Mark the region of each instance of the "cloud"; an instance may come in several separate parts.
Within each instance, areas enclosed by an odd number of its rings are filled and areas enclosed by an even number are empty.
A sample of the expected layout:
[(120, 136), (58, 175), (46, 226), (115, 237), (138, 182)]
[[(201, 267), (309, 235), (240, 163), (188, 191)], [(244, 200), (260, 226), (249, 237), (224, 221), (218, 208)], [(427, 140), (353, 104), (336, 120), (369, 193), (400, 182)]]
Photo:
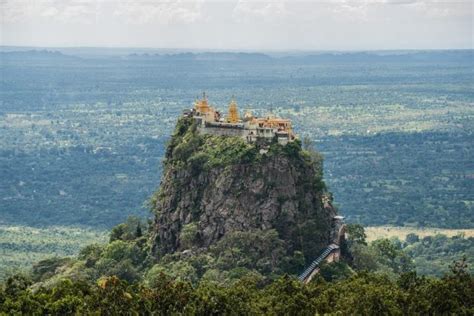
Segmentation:
[(187, 1), (177, 0), (171, 1), (149, 0), (121, 0), (113, 14), (121, 18), (125, 19), (126, 22), (133, 24), (146, 24), (151, 22), (160, 24), (183, 23), (194, 23), (203, 17), (202, 7), (203, 1)]
[(162, 24), (196, 22), (202, 15), (202, 0), (187, 1), (179, 0), (170, 1), (156, 0), (120, 0), (116, 1), (98, 0), (1, 0), (0, 5), (4, 22), (26, 22), (31, 19), (40, 18), (45, 18), (68, 23), (93, 23), (101, 19), (107, 19), (111, 17), (122, 19), (127, 23), (139, 24), (154, 23)]
[(120, 45), (172, 47), (199, 47), (222, 48), (229, 47), (290, 48), (325, 48), (450, 47), (472, 47), (472, 0), (280, 0), (119, 0), (0, 0), (1, 40), (3, 44), (66, 45)]
[(415, 3), (419, 1), (417, 0), (385, 0), (385, 3), (390, 4), (398, 4), (402, 5)]
[[(377, 9), (389, 6), (395, 6), (408, 10), (416, 11), (421, 16), (434, 17), (445, 17), (472, 14), (472, 2), (468, 0), (324, 0), (300, 0), (296, 1), (280, 0), (127, 0), (0, 0), (0, 9), (2, 16), (2, 23), (14, 22), (24, 22), (28, 23), (33, 19), (45, 19), (67, 23), (93, 23), (106, 20), (117, 19), (129, 24), (154, 24), (193, 23), (206, 19), (206, 9), (220, 3), (230, 4), (230, 12), (222, 12), (230, 15), (235, 22), (277, 22), (285, 19), (297, 22), (301, 19), (308, 20), (319, 14), (327, 14), (337, 20), (343, 19), (350, 20), (367, 20), (372, 14), (377, 15)], [(300, 6), (307, 7), (307, 11), (295, 13), (295, 7)], [(471, 12), (466, 12), (465, 7), (471, 3)]]
[[(406, 12), (416, 12), (420, 17), (437, 18), (441, 18), (461, 16), (472, 14), (472, 2), (469, 0), (408, 0), (329, 0), (329, 4), (336, 18), (354, 20), (361, 20), (365, 21), (369, 19), (369, 17), (375, 17), (380, 14), (379, 10), (389, 5), (392, 6), (398, 6)], [(466, 12), (465, 8), (467, 3), (471, 5), (471, 12)]]
[(44, 17), (48, 18), (52, 17), (56, 17), (60, 13), (58, 9), (54, 7), (48, 7), (50, 8), (46, 8), (42, 13), (41, 11), (41, 16)]
[(104, 0), (3, 0), (0, 4), (0, 10), (2, 11), (4, 22), (22, 22), (37, 18), (44, 18), (62, 21), (63, 22), (86, 22), (94, 21), (98, 12), (98, 5)]
[[(417, 11), (418, 13), (430, 18), (448, 18), (453, 17), (472, 16), (473, 8), (473, 4), (471, 1), (459, 0), (453, 0), (449, 1), (441, 0), (426, 0), (424, 1), (418, 1), (411, 6), (412, 9)], [(466, 10), (466, 4), (470, 5), (470, 10)]]
[(235, 21), (240, 22), (250, 21), (254, 20), (266, 22), (270, 22), (279, 20), (285, 17), (290, 15), (290, 11), (288, 10), (286, 1), (259, 1), (243, 0), (239, 0), (233, 9), (232, 16)]

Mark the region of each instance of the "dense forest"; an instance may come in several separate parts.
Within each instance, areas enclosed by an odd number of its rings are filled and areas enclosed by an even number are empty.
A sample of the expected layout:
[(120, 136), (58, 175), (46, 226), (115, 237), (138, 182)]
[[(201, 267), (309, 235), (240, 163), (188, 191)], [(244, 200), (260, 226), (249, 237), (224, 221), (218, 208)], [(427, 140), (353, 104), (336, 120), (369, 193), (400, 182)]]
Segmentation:
[[(181, 254), (165, 257), (155, 265), (147, 255), (147, 229), (145, 224), (132, 218), (125, 223), (113, 228), (108, 245), (92, 245), (84, 248), (76, 259), (62, 258), (44, 260), (35, 265), (30, 275), (17, 274), (10, 277), (0, 286), (0, 314), (40, 314), (61, 315), (70, 314), (213, 315), (221, 314), (238, 315), (309, 315), (332, 313), (371, 315), (451, 314), (468, 315), (474, 313), (474, 280), (465, 259), (452, 262), (449, 271), (440, 278), (419, 276), (413, 269), (413, 263), (407, 254), (416, 249), (404, 250), (420, 242), (416, 235), (410, 235), (404, 243), (411, 246), (402, 247), (401, 243), (385, 239), (366, 244), (363, 227), (356, 225), (349, 225), (350, 237), (348, 243), (352, 256), (349, 260), (323, 265), (317, 278), (305, 285), (291, 275), (270, 273), (256, 263), (268, 259), (245, 246), (258, 240), (272, 239), (272, 235), (259, 237), (245, 234), (233, 237), (232, 247), (227, 250), (221, 249), (208, 256), (187, 258)], [(433, 243), (442, 246), (443, 237), (437, 237)]]
[(473, 315), (474, 309), (473, 277), (463, 271), (462, 263), (457, 263), (451, 273), (438, 280), (420, 277), (413, 273), (402, 274), (395, 282), (382, 275), (363, 273), (335, 282), (327, 282), (321, 278), (307, 285), (286, 276), (266, 284), (256, 277), (246, 277), (227, 287), (204, 281), (197, 286), (161, 275), (153, 284), (137, 286), (129, 284), (115, 277), (104, 278), (93, 284), (65, 279), (51, 288), (43, 288), (33, 291), (26, 289), (32, 282), (21, 276), (11, 277), (0, 291), (0, 313), (11, 314), (15, 313), (59, 315), (74, 314), (91, 314), (190, 315), (304, 315), (327, 314), (390, 315), (441, 314)]
[(259, 115), (272, 111), (279, 116), (291, 118), (299, 135), (311, 138), (325, 157), (325, 180), (341, 210), (349, 221), (370, 225), (382, 224), (458, 228), (473, 228), (473, 160), (472, 51), (447, 51), (371, 54), (353, 54), (286, 57), (246, 54), (203, 54), (159, 55), (85, 56), (82, 51), (66, 50), (63, 54), (50, 52), (2, 53), (0, 66), (3, 76), (0, 82), (0, 179), (0, 224), (43, 226), (53, 225), (82, 225), (109, 229), (133, 214), (145, 217), (149, 215), (143, 203), (155, 189), (161, 174), (160, 161), (174, 124), (183, 109), (191, 106), (196, 96), (207, 90), (212, 105), (224, 110), (233, 94), (242, 110), (248, 109)]

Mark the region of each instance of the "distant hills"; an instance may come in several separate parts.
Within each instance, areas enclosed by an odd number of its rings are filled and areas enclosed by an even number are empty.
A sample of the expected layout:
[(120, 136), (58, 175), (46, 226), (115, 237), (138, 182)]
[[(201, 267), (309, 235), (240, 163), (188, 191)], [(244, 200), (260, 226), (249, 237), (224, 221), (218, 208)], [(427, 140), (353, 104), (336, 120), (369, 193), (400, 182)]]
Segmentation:
[(309, 62), (309, 63), (322, 62), (405, 62), (440, 62), (473, 61), (473, 50), (461, 50), (457, 51), (425, 51), (403, 52), (360, 52), (338, 53), (329, 53), (315, 54), (303, 56), (292, 56), (281, 58), (288, 61)]
[(15, 61), (28, 60), (33, 61), (50, 60), (54, 59), (55, 60), (78, 60), (79, 57), (71, 55), (67, 55), (62, 53), (58, 51), (40, 50), (29, 50), (25, 51), (6, 51), (0, 52), (0, 62), (9, 61)]
[(238, 61), (243, 62), (268, 62), (273, 60), (273, 58), (267, 55), (260, 53), (236, 53), (228, 52), (218, 53), (207, 52), (203, 53), (189, 53), (167, 54), (163, 55), (157, 54), (132, 54), (125, 57), (125, 58), (130, 59), (141, 59), (162, 60), (197, 61), (211, 61), (234, 62)]
[(202, 62), (256, 62), (291, 63), (336, 63), (369, 62), (473, 62), (474, 50), (443, 50), (421, 51), (377, 51), (355, 52), (340, 52), (290, 53), (277, 55), (270, 53), (232, 52), (160, 52), (145, 50), (141, 50), (111, 49), (106, 49), (102, 51), (98, 48), (91, 49), (83, 48), (71, 48), (65, 49), (59, 48), (52, 50), (25, 49), (8, 47), (0, 47), (0, 58), (1, 62), (21, 60), (77, 60), (78, 58), (89, 59), (106, 58), (110, 59), (138, 61), (179, 61)]

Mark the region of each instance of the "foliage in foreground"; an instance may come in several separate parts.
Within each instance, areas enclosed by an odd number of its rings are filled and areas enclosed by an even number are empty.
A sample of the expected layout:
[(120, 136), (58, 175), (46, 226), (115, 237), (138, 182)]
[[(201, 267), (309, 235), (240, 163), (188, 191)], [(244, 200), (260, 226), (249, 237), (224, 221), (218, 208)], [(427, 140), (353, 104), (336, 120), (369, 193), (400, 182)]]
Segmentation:
[[(287, 273), (296, 277), (305, 267), (305, 261), (302, 253), (297, 252), (292, 256), (285, 256), (282, 242), (274, 230), (255, 232), (238, 232), (228, 235), (206, 251), (202, 250), (187, 250), (157, 258), (150, 255), (150, 226), (136, 218), (131, 217), (126, 222), (115, 227), (111, 232), (108, 244), (92, 244), (82, 249), (77, 258), (52, 258), (35, 263), (31, 272), (31, 277), (37, 286), (51, 287), (65, 278), (77, 281), (96, 282), (99, 278), (115, 276), (131, 284), (153, 284), (163, 273), (171, 278), (196, 285), (202, 281), (231, 285), (243, 277), (251, 276), (263, 278), (263, 282), (270, 282)], [(450, 238), (440, 235), (416, 240), (416, 236), (409, 236), (405, 242), (394, 239), (381, 239), (370, 243), (366, 243), (364, 228), (358, 225), (349, 225), (348, 253), (352, 254), (340, 263), (321, 266), (321, 274), (326, 281), (343, 280), (357, 272), (384, 273), (394, 281), (399, 274), (414, 271), (422, 275), (435, 275), (439, 277), (449, 270), (448, 264), (465, 256), (469, 267), (466, 271), (472, 275), (470, 255), (473, 247), (473, 238), (465, 238), (461, 236)]]
[[(474, 313), (474, 279), (467, 266), (465, 259), (454, 263), (449, 273), (440, 278), (418, 276), (402, 246), (394, 241), (383, 239), (367, 245), (363, 228), (358, 225), (348, 225), (350, 236), (347, 245), (353, 255), (350, 266), (345, 262), (322, 265), (319, 276), (306, 286), (289, 275), (268, 274), (259, 269), (255, 254), (246, 247), (240, 248), (239, 244), (247, 235), (238, 236), (238, 243), (220, 245), (233, 251), (216, 248), (216, 253), (184, 254), (163, 258), (157, 262), (148, 256), (147, 236), (149, 232), (144, 224), (131, 217), (127, 222), (116, 227), (111, 232), (109, 245), (92, 245), (84, 248), (78, 258), (44, 260), (34, 266), (31, 277), (18, 274), (10, 277), (0, 288), (0, 315), (23, 314), (39, 314), (60, 315), (75, 314), (208, 315), (310, 315), (331, 313), (370, 315), (452, 314), (469, 315)], [(417, 242), (413, 235), (405, 243), (412, 245)]]
[(413, 272), (402, 274), (397, 280), (393, 281), (383, 275), (360, 273), (343, 280), (330, 283), (320, 278), (306, 285), (286, 275), (266, 285), (260, 277), (245, 277), (229, 286), (223, 286), (213, 282), (202, 281), (195, 286), (185, 281), (174, 280), (162, 273), (153, 283), (146, 286), (141, 284), (131, 285), (114, 276), (102, 278), (95, 284), (64, 279), (51, 288), (42, 287), (34, 289), (28, 288), (32, 281), (19, 275), (9, 278), (0, 291), (0, 314), (47, 314), (51, 315), (82, 314), (108, 315), (112, 314), (171, 315), (215, 315), (219, 314), (234, 315), (310, 315), (332, 313), (372, 315), (443, 314), (473, 315), (474, 311), (474, 278), (467, 273), (463, 261), (452, 266), (452, 272), (440, 279), (420, 277)]

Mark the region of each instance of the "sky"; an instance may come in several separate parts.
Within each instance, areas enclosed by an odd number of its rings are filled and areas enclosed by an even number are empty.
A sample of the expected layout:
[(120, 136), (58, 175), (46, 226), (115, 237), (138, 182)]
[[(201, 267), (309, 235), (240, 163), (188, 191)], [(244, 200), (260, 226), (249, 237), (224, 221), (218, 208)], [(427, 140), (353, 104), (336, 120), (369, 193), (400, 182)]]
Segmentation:
[(473, 49), (473, 32), (474, 0), (314, 0), (293, 1), (275, 0), (271, 1), (227, 0), (164, 1), (160, 0), (0, 0), (0, 44), (6, 46), (73, 47), (134, 47), (262, 51), (267, 50), (381, 50), (404, 49)]

